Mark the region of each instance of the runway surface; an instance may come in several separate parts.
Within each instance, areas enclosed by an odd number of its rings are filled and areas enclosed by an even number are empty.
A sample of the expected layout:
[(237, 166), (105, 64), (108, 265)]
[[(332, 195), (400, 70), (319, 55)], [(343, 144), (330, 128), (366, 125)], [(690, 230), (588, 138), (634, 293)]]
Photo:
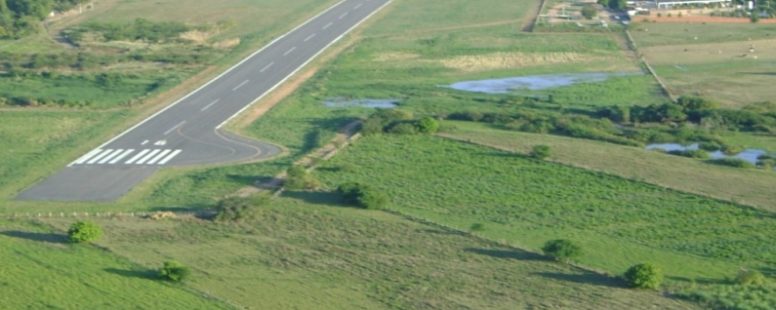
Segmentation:
[(119, 198), (159, 169), (170, 166), (179, 166), (242, 162), (269, 158), (278, 154), (281, 150), (277, 146), (234, 135), (219, 129), (222, 125), (278, 86), (354, 28), (388, 4), (391, 0), (343, 0), (267, 45), (203, 86), (107, 142), (76, 159), (59, 172), (19, 194), (16, 199), (25, 200), (75, 201), (111, 201)]

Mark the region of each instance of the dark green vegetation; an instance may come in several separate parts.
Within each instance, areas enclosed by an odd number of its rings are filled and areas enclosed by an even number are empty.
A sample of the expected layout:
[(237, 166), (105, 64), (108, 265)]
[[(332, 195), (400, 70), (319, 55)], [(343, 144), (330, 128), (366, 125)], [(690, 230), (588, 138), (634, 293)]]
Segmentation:
[(181, 263), (177, 261), (166, 261), (160, 269), (159, 274), (161, 278), (174, 282), (181, 282), (185, 280), (190, 276), (191, 272), (189, 268)]
[(342, 201), (346, 204), (353, 205), (366, 209), (380, 209), (385, 207), (389, 202), (390, 198), (382, 192), (366, 185), (358, 183), (346, 183), (338, 186), (337, 189), (337, 193), (342, 197)]
[(18, 38), (40, 30), (39, 22), (48, 16), (51, 11), (65, 11), (79, 4), (87, 2), (87, 0), (0, 0), (0, 39)]
[(80, 243), (96, 241), (98, 239), (102, 236), (102, 229), (96, 224), (92, 222), (86, 221), (78, 221), (71, 225), (67, 232), (68, 238), (71, 242), (76, 243)]
[(547, 242), (542, 248), (542, 252), (556, 260), (563, 262), (568, 262), (572, 261), (577, 258), (583, 254), (581, 247), (575, 243), (569, 240), (563, 239), (555, 239)]
[(655, 289), (659, 288), (663, 280), (663, 274), (661, 268), (649, 263), (640, 263), (642, 264), (637, 264), (631, 267), (625, 272), (624, 277), (625, 281), (631, 286), (637, 288)]

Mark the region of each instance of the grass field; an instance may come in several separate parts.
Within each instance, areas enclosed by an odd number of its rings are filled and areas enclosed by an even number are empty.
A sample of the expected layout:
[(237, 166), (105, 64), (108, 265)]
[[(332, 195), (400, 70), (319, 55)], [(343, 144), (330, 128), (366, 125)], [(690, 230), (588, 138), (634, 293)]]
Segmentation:
[[(195, 220), (176, 220), (160, 221), (131, 219), (98, 221), (108, 233), (99, 244), (148, 268), (165, 259), (177, 259), (192, 267), (194, 271), (190, 286), (227, 301), (234, 306), (255, 308), (382, 309), (432, 308), (443, 309), (475, 308), (506, 309), (533, 307), (553, 307), (582, 309), (661, 308), (692, 307), (687, 304), (660, 297), (657, 293), (619, 288), (616, 280), (546, 260), (534, 254), (502, 247), (451, 231), (409, 221), (398, 216), (337, 206), (338, 199), (327, 194), (303, 193), (296, 192), (275, 200), (271, 206), (262, 206), (255, 220), (240, 224), (216, 224)], [(53, 220), (54, 226), (63, 227), (69, 222)]]
[(666, 81), (673, 94), (680, 95), (695, 95), (718, 101), (732, 107), (739, 107), (751, 103), (771, 100), (776, 94), (772, 87), (772, 78), (776, 71), (776, 56), (771, 52), (776, 46), (776, 38), (773, 34), (776, 26), (739, 24), (724, 25), (646, 24), (637, 24), (633, 33), (641, 51), (660, 76)]
[(430, 137), (400, 136), (379, 136), (366, 138), (321, 168), (320, 177), (330, 186), (352, 181), (366, 183), (388, 193), (393, 198), (391, 208), (408, 214), (465, 229), (474, 223), (483, 223), (487, 229), (482, 234), (494, 240), (503, 240), (532, 249), (538, 249), (547, 239), (570, 238), (580, 242), (587, 251), (580, 262), (615, 273), (620, 273), (631, 264), (646, 260), (661, 264), (671, 278), (722, 278), (736, 274), (739, 267), (765, 268), (776, 255), (776, 250), (767, 236), (773, 233), (774, 219), (770, 213), (751, 209), (585, 170), (536, 161), (501, 151)]
[(205, 298), (202, 294), (184, 286), (172, 285), (152, 279), (155, 274), (106, 251), (90, 245), (73, 245), (66, 243), (64, 236), (60, 233), (52, 232), (44, 226), (17, 221), (0, 220), (0, 245), (4, 250), (0, 252), (0, 302), (3, 308), (14, 309), (42, 309), (104, 308), (119, 309), (142, 308), (167, 309), (220, 309), (227, 308), (224, 304), (213, 299)]
[(551, 160), (590, 170), (601, 171), (632, 179), (707, 196), (753, 205), (763, 209), (776, 212), (776, 194), (769, 189), (776, 183), (776, 174), (767, 171), (734, 169), (711, 165), (692, 159), (648, 151), (641, 148), (625, 146), (589, 140), (495, 129), (483, 124), (468, 122), (446, 122), (444, 136), (471, 142), (515, 151), (527, 155), (535, 145), (548, 145), (551, 149)]

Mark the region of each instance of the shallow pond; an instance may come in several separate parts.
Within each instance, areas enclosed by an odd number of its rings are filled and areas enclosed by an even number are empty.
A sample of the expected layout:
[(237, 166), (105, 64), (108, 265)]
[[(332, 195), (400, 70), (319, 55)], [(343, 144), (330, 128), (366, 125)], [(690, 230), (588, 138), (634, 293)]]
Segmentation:
[[(734, 155), (727, 155), (720, 150), (709, 152), (709, 156), (711, 159), (732, 158), (738, 158), (740, 159), (756, 165), (760, 156), (768, 153), (764, 150), (760, 149), (746, 149), (739, 153)], [(661, 144), (651, 144), (646, 147), (647, 150), (661, 150), (667, 152), (676, 151), (695, 150), (699, 150), (699, 144), (696, 143), (685, 145), (674, 143), (663, 143)]]
[(399, 101), (394, 99), (352, 99), (338, 98), (334, 98), (323, 101), (325, 106), (331, 108), (347, 108), (358, 107), (371, 108), (386, 109), (397, 108)]
[(493, 94), (503, 94), (518, 90), (542, 90), (572, 85), (582, 83), (596, 83), (605, 81), (612, 77), (617, 77), (635, 75), (638, 73), (609, 73), (597, 72), (593, 73), (570, 73), (564, 74), (542, 75), (525, 76), (495, 79), (456, 82), (447, 87), (463, 91)]

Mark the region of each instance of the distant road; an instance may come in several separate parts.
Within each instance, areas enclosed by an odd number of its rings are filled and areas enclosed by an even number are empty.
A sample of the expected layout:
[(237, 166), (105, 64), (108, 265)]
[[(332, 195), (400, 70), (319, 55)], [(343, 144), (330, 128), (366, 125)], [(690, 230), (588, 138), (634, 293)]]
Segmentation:
[(139, 183), (163, 167), (251, 161), (276, 156), (281, 150), (276, 146), (240, 137), (220, 130), (221, 126), (282, 83), (354, 28), (387, 5), (391, 0), (343, 0), (286, 34), (277, 39), (198, 89), (107, 142), (76, 159), (61, 171), (18, 195), (16, 199), (25, 200), (79, 201), (109, 201), (118, 199)]

